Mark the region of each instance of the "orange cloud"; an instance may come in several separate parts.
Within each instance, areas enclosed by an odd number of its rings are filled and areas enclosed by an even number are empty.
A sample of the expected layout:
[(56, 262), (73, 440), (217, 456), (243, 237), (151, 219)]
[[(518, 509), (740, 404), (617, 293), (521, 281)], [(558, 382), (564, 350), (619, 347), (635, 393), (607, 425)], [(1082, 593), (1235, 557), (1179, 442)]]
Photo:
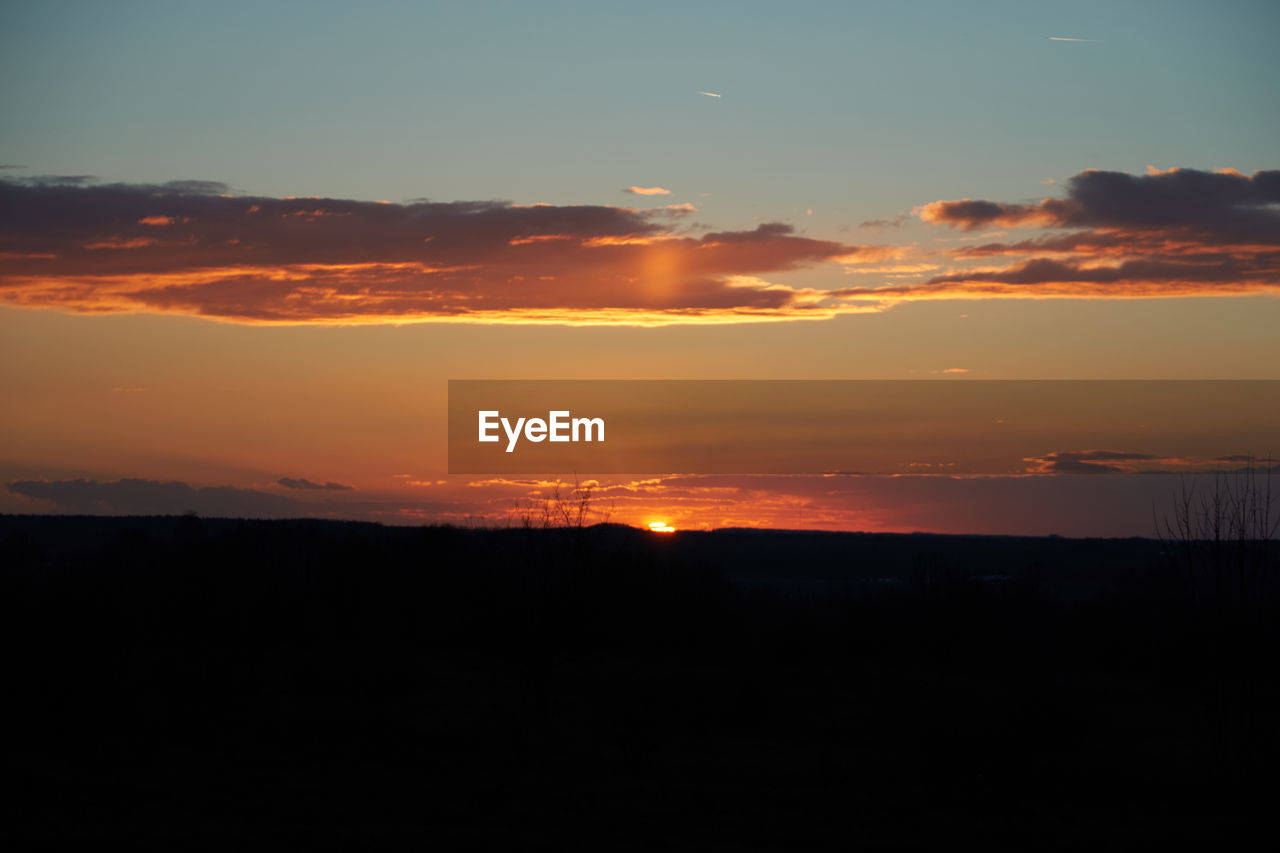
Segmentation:
[(1015, 227), (1052, 224), (1054, 215), (1044, 207), (1055, 200), (1046, 199), (1038, 205), (1005, 204), (980, 200), (963, 199), (955, 201), (937, 201), (918, 207), (913, 211), (922, 221), (933, 224), (946, 224), (956, 228), (970, 230), (991, 225)]
[[(369, 323), (442, 322), (645, 326), (820, 319), (847, 313), (879, 311), (905, 300), (986, 297), (1160, 297), (1249, 293), (1280, 290), (1280, 171), (1253, 173), (1173, 169), (1138, 175), (1090, 170), (1068, 179), (1066, 197), (1024, 204), (969, 199), (932, 202), (915, 210), (923, 220), (964, 230), (1035, 225), (1046, 232), (1023, 240), (1000, 242), (1001, 232), (982, 231), (979, 244), (951, 248), (955, 266), (937, 273), (913, 245), (852, 245), (802, 236), (781, 222), (698, 236), (676, 230), (671, 215), (697, 210), (688, 202), (647, 211), (613, 206), (470, 202), (394, 204), (333, 199), (281, 199), (231, 196), (221, 184), (185, 182), (154, 186), (49, 181), (0, 181), (0, 302), (81, 312), (166, 311), (245, 323)], [(851, 274), (881, 276), (872, 286), (819, 289), (781, 285), (769, 275), (842, 263)]]
[[(91, 186), (4, 182), (0, 184), (0, 250), (13, 249), (0, 256), (0, 300), (16, 305), (84, 312), (160, 311), (253, 323), (395, 323), (425, 321), (650, 325), (808, 319), (883, 308), (877, 296), (781, 286), (762, 276), (829, 263), (880, 259), (890, 250), (802, 237), (786, 224), (766, 223), (750, 231), (711, 232), (699, 237), (678, 233), (638, 211), (608, 206), (516, 206), (495, 202), (390, 204), (313, 198), (301, 209), (295, 199), (241, 198), (199, 187)], [(169, 220), (162, 239), (145, 218)]]
[(648, 187), (633, 186), (622, 189), (624, 192), (636, 195), (646, 196), (665, 195), (670, 195), (671, 191), (660, 186)]

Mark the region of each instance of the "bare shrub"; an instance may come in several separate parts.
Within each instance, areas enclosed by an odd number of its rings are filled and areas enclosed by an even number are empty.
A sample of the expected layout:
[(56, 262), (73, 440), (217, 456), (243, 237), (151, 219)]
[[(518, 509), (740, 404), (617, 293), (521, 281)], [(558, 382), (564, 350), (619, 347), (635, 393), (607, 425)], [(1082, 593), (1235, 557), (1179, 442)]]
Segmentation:
[(593, 508), (593, 494), (594, 480), (583, 484), (576, 475), (571, 487), (557, 478), (547, 495), (517, 501), (513, 513), (520, 526), (526, 529), (580, 529), (595, 523), (606, 523), (612, 514), (612, 508), (603, 511)]
[(1275, 466), (1271, 458), (1259, 461), (1250, 456), (1242, 468), (1181, 480), (1173, 499), (1173, 510), (1156, 521), (1160, 538), (1170, 546), (1168, 553), (1178, 563), (1193, 599), (1212, 603), (1221, 608), (1254, 610), (1268, 600), (1277, 551), (1275, 541), (1280, 524), (1280, 507), (1273, 486)]

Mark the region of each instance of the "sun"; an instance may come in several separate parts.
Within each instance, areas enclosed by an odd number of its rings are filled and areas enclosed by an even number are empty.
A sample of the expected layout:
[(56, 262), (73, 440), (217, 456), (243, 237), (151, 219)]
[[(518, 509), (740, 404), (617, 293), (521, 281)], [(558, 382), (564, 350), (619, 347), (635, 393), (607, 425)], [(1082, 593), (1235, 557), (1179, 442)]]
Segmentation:
[(648, 524), (649, 532), (660, 533), (671, 533), (675, 532), (675, 528), (664, 521), (655, 521)]

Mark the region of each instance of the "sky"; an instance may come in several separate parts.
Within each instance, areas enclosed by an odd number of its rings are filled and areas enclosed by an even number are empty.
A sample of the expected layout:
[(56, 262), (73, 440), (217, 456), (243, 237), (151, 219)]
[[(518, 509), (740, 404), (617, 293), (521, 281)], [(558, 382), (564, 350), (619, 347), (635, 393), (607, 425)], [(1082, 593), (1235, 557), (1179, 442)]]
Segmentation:
[[(354, 517), (396, 522), (509, 518), (550, 491), (543, 480), (477, 481), (446, 474), (446, 380), (492, 378), (1280, 379), (1280, 155), (1278, 8), (1274, 3), (568, 3), (371, 4), (9, 3), (0, 37), (0, 345), (0, 512), (99, 511)], [(914, 482), (688, 478), (672, 475), (656, 482), (603, 480), (595, 489), (615, 521), (964, 532), (1144, 533), (1168, 483), (1145, 476)], [(1046, 447), (1045, 454), (1143, 449)], [(1034, 492), (1044, 511), (1019, 512)]]

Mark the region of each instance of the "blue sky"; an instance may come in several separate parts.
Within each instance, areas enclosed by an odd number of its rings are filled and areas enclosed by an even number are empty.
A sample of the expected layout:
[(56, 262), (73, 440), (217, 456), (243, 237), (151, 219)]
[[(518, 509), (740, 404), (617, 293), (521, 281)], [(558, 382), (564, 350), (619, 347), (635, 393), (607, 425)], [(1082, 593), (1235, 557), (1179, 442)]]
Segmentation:
[[(940, 197), (1030, 198), (1044, 181), (1094, 167), (1138, 172), (1146, 165), (1268, 169), (1280, 138), (1280, 112), (1272, 108), (1280, 64), (1274, 59), (1280, 9), (1275, 3), (698, 3), (219, 4), (53, 2), (10, 6), (0, 44), (0, 162), (27, 166), (23, 173), (93, 174), (111, 180), (214, 179), (251, 193), (385, 199), (502, 199), (559, 203), (627, 203), (617, 189), (634, 183), (669, 187), (674, 201), (694, 201), (718, 227), (815, 212), (809, 228), (821, 232), (895, 214)], [(1053, 42), (1049, 36), (1091, 38), (1093, 42)]]

